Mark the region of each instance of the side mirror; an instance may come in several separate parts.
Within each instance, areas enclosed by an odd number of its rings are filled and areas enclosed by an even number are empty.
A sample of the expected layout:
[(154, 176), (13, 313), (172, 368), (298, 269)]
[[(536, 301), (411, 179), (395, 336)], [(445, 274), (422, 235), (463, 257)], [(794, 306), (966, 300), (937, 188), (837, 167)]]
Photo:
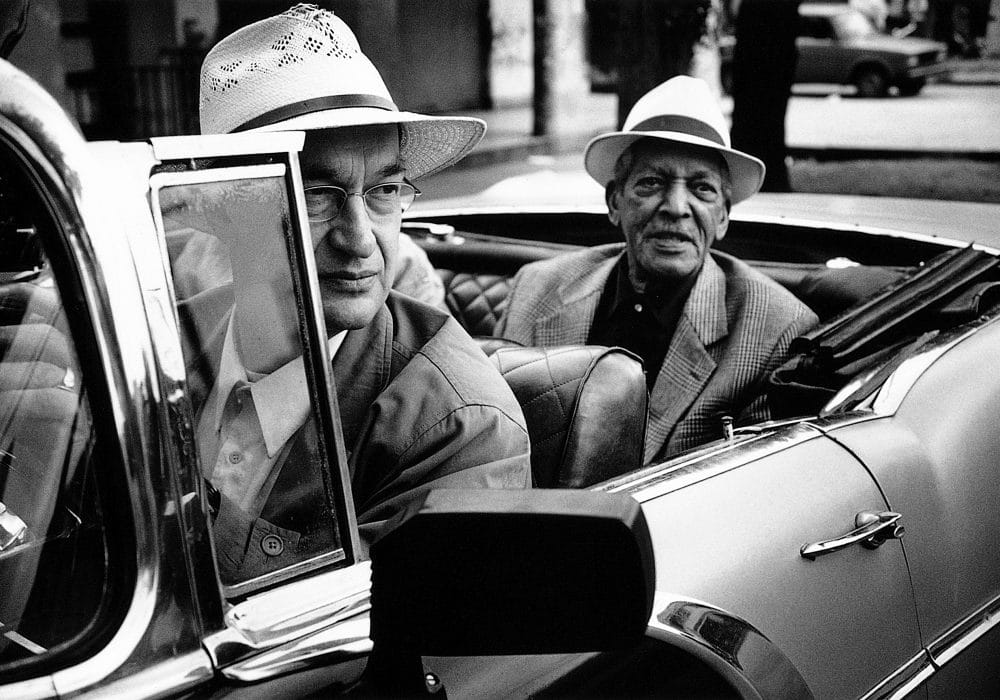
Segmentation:
[(367, 680), (382, 688), (380, 680), (398, 684), (400, 671), (423, 684), (420, 655), (457, 656), (601, 651), (629, 646), (642, 639), (652, 610), (655, 577), (651, 543), (644, 516), (637, 502), (626, 496), (575, 490), (433, 490), (410, 507), (397, 524), (372, 546), (371, 633), (374, 644)]

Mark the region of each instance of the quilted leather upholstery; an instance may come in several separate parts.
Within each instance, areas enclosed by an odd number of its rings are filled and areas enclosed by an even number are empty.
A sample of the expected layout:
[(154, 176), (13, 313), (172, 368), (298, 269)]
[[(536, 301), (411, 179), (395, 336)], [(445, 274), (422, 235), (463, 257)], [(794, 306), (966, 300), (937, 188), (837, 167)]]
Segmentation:
[(437, 270), (444, 284), (446, 292), (445, 300), (450, 311), (469, 333), (474, 336), (492, 336), (493, 329), (505, 306), (510, 286), (508, 276), (500, 274), (478, 274), (459, 272), (448, 270)]
[(512, 389), (524, 412), (531, 442), (534, 486), (544, 488), (575, 488), (586, 487), (641, 467), (647, 414), (647, 391), (641, 363), (636, 356), (623, 349), (594, 346), (563, 346), (559, 347), (503, 347), (492, 353), (491, 358)]

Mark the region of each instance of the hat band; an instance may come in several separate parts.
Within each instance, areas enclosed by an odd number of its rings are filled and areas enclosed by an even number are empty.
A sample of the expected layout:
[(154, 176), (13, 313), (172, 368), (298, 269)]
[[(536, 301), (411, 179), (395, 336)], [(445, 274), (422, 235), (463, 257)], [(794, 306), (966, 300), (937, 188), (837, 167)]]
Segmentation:
[(390, 100), (376, 95), (366, 94), (343, 94), (308, 99), (282, 106), (259, 115), (235, 127), (231, 132), (238, 132), (272, 124), (303, 115), (325, 110), (349, 108), (373, 108), (391, 111), (398, 111), (398, 107)]
[(683, 133), (711, 141), (726, 148), (726, 143), (718, 132), (706, 123), (696, 119), (679, 115), (661, 115), (644, 120), (632, 127), (631, 131), (670, 131)]

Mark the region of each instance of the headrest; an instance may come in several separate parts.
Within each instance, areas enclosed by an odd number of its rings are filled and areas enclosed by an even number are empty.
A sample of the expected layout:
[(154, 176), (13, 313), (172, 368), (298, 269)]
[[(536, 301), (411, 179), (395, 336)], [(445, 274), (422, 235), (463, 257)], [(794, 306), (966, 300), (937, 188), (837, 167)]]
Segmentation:
[(640, 468), (642, 464), (647, 408), (647, 390), (640, 360), (627, 350), (595, 346), (562, 346), (558, 347), (500, 347), (490, 357), (512, 389), (524, 412), (531, 443), (534, 486), (542, 488), (582, 488)]

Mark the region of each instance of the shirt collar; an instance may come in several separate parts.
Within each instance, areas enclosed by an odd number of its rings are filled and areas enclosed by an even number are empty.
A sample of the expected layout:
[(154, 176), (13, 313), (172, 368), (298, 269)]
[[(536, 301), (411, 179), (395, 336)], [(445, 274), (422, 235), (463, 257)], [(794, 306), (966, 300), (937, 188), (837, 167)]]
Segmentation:
[[(298, 357), (259, 379), (252, 382), (235, 346), (233, 323), (234, 313), (230, 318), (222, 351), (217, 379), (212, 393), (216, 398), (214, 403), (213, 428), (217, 435), (221, 429), (226, 399), (239, 382), (248, 382), (254, 402), (269, 458), (273, 458), (282, 447), (305, 422), (311, 409), (311, 405), (302, 356)], [(341, 331), (328, 340), (329, 357), (332, 361), (346, 336), (346, 331)]]
[(671, 327), (680, 313), (695, 282), (697, 275), (686, 281), (678, 290), (679, 297), (667, 298), (655, 293), (650, 294), (637, 292), (631, 282), (629, 275), (629, 264), (627, 254), (623, 253), (618, 263), (613, 270), (609, 281), (615, 286), (609, 309), (609, 315), (613, 316), (628, 308), (633, 308), (638, 304), (646, 307), (658, 324), (664, 327)]

